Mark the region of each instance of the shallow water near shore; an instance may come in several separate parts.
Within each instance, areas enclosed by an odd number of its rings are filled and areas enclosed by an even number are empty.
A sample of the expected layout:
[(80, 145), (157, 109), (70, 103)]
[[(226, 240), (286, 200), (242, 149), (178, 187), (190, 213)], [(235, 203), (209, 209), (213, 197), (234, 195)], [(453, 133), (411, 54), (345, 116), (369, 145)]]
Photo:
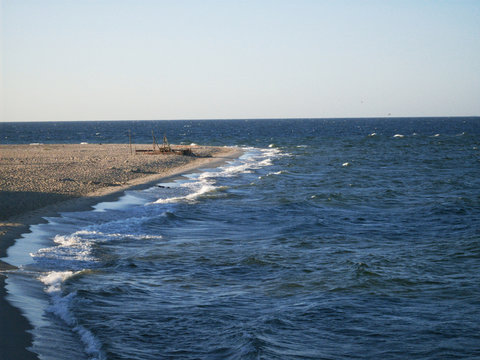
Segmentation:
[[(480, 272), (480, 119), (459, 119), (383, 119), (200, 121), (149, 124), (159, 127), (170, 127), (172, 142), (241, 146), (246, 151), (242, 157), (214, 169), (205, 169), (142, 191), (130, 191), (118, 201), (98, 204), (94, 210), (64, 214), (36, 227), (9, 250), (9, 261), (22, 268), (8, 277), (9, 299), (23, 310), (35, 327), (33, 349), (44, 359), (68, 358), (77, 359), (369, 359), (471, 359), (480, 357)], [(88, 123), (82, 133), (95, 129), (90, 138), (78, 136), (75, 140), (94, 142), (100, 136), (112, 141), (130, 125), (142, 129), (147, 123)], [(51, 134), (34, 142), (59, 142), (66, 130), (57, 134), (45, 128), (39, 133)], [(32, 142), (27, 130), (21, 134)]]

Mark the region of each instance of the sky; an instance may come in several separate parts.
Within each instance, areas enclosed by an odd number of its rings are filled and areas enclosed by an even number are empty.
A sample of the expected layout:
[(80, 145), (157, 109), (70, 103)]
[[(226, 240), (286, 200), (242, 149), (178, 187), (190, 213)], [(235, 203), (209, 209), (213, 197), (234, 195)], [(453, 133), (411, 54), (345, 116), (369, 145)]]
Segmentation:
[(22, 121), (192, 119), (377, 117), (430, 116), (480, 116), (480, 0), (162, 0), (1, 0), (1, 78), (0, 107), (1, 121)]

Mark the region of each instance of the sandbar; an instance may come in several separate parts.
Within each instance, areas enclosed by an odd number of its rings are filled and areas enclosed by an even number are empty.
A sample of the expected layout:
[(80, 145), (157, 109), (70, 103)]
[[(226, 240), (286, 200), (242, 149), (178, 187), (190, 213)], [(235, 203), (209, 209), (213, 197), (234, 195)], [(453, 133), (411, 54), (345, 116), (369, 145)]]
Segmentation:
[[(190, 147), (194, 155), (161, 154), (153, 155), (134, 151), (151, 149), (152, 145), (136, 145), (133, 149), (127, 144), (35, 144), (33, 145), (0, 145), (0, 258), (6, 257), (6, 250), (23, 234), (29, 231), (29, 225), (45, 222), (44, 217), (55, 216), (61, 212), (85, 210), (100, 202), (112, 200), (121, 196), (125, 190), (145, 188), (168, 178), (181, 175), (202, 167), (215, 167), (225, 162), (239, 157), (242, 152), (240, 148), (195, 146)], [(26, 349), (31, 343), (30, 326), (17, 309), (10, 305), (5, 298), (4, 279), (15, 268), (0, 260), (0, 354), (2, 359), (37, 359), (36, 355)]]

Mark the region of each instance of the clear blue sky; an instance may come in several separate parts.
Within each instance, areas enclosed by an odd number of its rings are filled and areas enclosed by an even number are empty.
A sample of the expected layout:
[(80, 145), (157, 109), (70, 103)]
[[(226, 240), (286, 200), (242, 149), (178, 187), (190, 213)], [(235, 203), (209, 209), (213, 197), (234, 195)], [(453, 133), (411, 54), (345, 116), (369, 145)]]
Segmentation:
[(1, 9), (2, 121), (69, 120), (255, 118), (320, 117), (444, 116), (480, 115), (480, 0), (218, 0), (3, 0)]

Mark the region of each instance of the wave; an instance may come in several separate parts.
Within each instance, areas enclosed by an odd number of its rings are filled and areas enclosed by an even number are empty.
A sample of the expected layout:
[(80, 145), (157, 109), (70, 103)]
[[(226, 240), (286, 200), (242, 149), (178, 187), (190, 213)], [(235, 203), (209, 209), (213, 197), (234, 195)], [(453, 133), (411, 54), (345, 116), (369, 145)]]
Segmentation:
[(192, 191), (183, 196), (177, 196), (166, 198), (161, 198), (149, 204), (162, 204), (175, 203), (183, 201), (194, 201), (202, 195), (212, 191), (218, 188), (211, 182), (206, 181), (200, 182), (184, 184), (182, 185), (185, 190), (189, 190)]
[(267, 176), (279, 175), (284, 174), (288, 172), (284, 170), (279, 170), (281, 171), (271, 172), (266, 175)]
[[(92, 332), (80, 324), (71, 309), (74, 300), (77, 295), (76, 291), (72, 292), (65, 292), (63, 286), (68, 280), (89, 272), (93, 269), (100, 267), (102, 263), (100, 259), (95, 256), (94, 251), (96, 243), (118, 240), (133, 239), (161, 239), (161, 236), (144, 234), (114, 233), (107, 233), (96, 230), (80, 230), (68, 235), (57, 235), (52, 239), (56, 245), (40, 249), (35, 253), (30, 254), (34, 262), (34, 266), (41, 274), (36, 277), (44, 286), (44, 290), (50, 297), (50, 305), (44, 310), (53, 314), (60, 319), (70, 328), (72, 332), (77, 334), (84, 347), (84, 351), (91, 360), (101, 360), (107, 358), (102, 351), (101, 343)], [(91, 225), (90, 228), (115, 227), (115, 224), (110, 223), (98, 225)], [(123, 227), (123, 230), (129, 229), (128, 225)], [(122, 219), (128, 223), (130, 219)], [(122, 227), (116, 227), (121, 232)], [(134, 219), (135, 224), (139, 219)]]
[(226, 187), (217, 185), (217, 181), (222, 178), (227, 178), (236, 177), (243, 174), (250, 174), (261, 168), (273, 165), (273, 159), (283, 154), (280, 149), (274, 148), (267, 149), (249, 148), (244, 148), (245, 153), (242, 157), (216, 169), (205, 169), (202, 173), (191, 175), (190, 180), (179, 184), (172, 189), (175, 196), (168, 196), (164, 198), (160, 198), (150, 204), (162, 204), (175, 203), (184, 201), (189, 202), (194, 202), (206, 194)]
[[(102, 253), (99, 250), (99, 245), (105, 243), (132, 240), (162, 240), (162, 235), (151, 235), (143, 232), (145, 225), (162, 216), (168, 216), (172, 207), (164, 208), (159, 212), (155, 207), (143, 205), (163, 204), (185, 202), (194, 202), (206, 195), (218, 191), (223, 191), (229, 188), (220, 180), (248, 175), (266, 167), (272, 166), (275, 158), (286, 155), (278, 148), (261, 149), (255, 148), (245, 148), (243, 156), (220, 167), (213, 169), (206, 169), (201, 172), (188, 175), (185, 179), (169, 183), (167, 187), (154, 187), (142, 192), (144, 201), (136, 206), (125, 208), (117, 207), (101, 212), (88, 212), (84, 217), (87, 221), (83, 221), (82, 229), (68, 234), (58, 234), (53, 237), (53, 246), (45, 247), (29, 255), (35, 261), (32, 268), (39, 272), (38, 278), (44, 286), (44, 290), (50, 297), (50, 304), (46, 310), (61, 319), (81, 340), (84, 346), (84, 350), (90, 359), (105, 359), (101, 343), (92, 332), (80, 324), (73, 311), (74, 302), (77, 295), (75, 291), (68, 292), (64, 286), (69, 280), (105, 265)], [(64, 218), (67, 223), (78, 224), (74, 216), (64, 213)], [(277, 176), (281, 171), (274, 172)], [(152, 195), (155, 200), (151, 203)]]
[(74, 332), (78, 334), (84, 346), (84, 350), (91, 360), (102, 360), (106, 358), (101, 350), (101, 342), (95, 337), (93, 333), (78, 323), (78, 321), (70, 309), (71, 303), (76, 295), (75, 291), (62, 297), (62, 286), (65, 281), (83, 272), (81, 271), (51, 271), (37, 278), (45, 285), (45, 292), (51, 296), (51, 305), (48, 306), (46, 310), (63, 320), (67, 325), (71, 327)]
[(41, 249), (34, 253), (29, 253), (35, 262), (36, 267), (43, 269), (49, 269), (53, 268), (58, 269), (69, 269), (78, 270), (87, 268), (91, 268), (95, 264), (96, 260), (92, 253), (92, 246), (91, 242), (85, 240), (80, 236), (78, 232), (67, 236), (61, 235), (56, 235), (53, 240), (56, 245), (51, 247)]

